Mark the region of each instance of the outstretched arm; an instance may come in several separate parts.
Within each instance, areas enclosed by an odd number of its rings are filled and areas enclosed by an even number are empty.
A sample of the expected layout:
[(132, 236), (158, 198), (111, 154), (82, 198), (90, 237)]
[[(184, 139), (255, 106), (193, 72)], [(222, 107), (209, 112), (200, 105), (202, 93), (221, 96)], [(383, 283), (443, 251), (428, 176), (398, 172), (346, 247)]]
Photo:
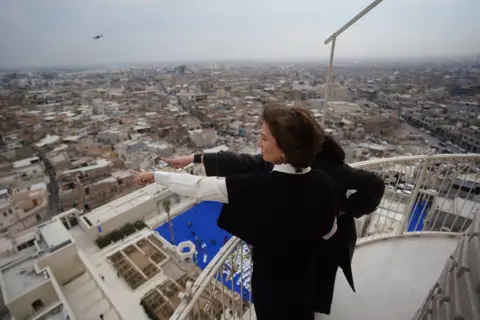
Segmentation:
[[(206, 176), (215, 176), (224, 177), (238, 174), (261, 173), (267, 173), (272, 169), (272, 165), (265, 162), (260, 154), (255, 156), (244, 154), (239, 154), (231, 152), (226, 152), (222, 151), (217, 153), (207, 153), (203, 155), (201, 159), (206, 171)], [(162, 160), (173, 166), (175, 168), (182, 168), (194, 162), (194, 155), (193, 155), (179, 157), (171, 159), (162, 158)]]
[[(241, 208), (253, 198), (258, 196), (261, 192), (257, 190), (262, 188), (256, 183), (258, 175), (238, 175), (226, 178), (197, 176), (188, 174), (154, 171), (149, 172), (140, 172), (136, 174), (135, 182), (140, 185), (143, 185), (154, 181), (159, 184), (166, 185), (174, 193), (185, 196), (195, 198), (201, 201), (206, 200), (214, 201), (224, 203), (228, 203)], [(237, 221), (232, 225), (244, 225), (238, 221), (253, 221), (254, 217), (248, 217), (250, 210), (233, 210), (230, 217), (224, 217), (222, 221), (230, 221), (231, 225), (233, 221)], [(328, 233), (322, 236), (324, 239), (328, 239), (334, 235), (337, 229), (336, 218), (332, 227)]]
[(211, 177), (197, 176), (188, 174), (164, 172), (154, 172), (153, 176), (155, 181), (160, 184), (165, 185), (174, 193), (185, 196), (194, 198), (202, 201), (206, 200), (215, 201), (223, 203), (228, 203), (228, 194), (226, 184), (224, 178)]
[(239, 154), (231, 152), (226, 152), (222, 151), (217, 153), (207, 153), (203, 155), (203, 162), (207, 176), (219, 176), (223, 177), (240, 174), (259, 173), (267, 173), (272, 169), (271, 165), (264, 161), (261, 155), (257, 155)]

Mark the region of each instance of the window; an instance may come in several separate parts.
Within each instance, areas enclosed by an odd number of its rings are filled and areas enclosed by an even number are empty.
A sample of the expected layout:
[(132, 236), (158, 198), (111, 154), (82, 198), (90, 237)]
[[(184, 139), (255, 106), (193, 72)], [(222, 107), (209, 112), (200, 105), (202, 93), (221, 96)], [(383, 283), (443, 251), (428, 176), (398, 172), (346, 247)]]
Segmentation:
[(31, 304), (33, 309), (35, 310), (33, 311), (37, 311), (43, 308), (44, 308), (44, 303), (40, 300), (36, 299), (38, 300), (36, 300)]
[(10, 213), (12, 213), (12, 209), (8, 209), (8, 213), (12, 214)]
[(3, 212), (3, 216), (6, 217), (7, 217), (7, 212)]

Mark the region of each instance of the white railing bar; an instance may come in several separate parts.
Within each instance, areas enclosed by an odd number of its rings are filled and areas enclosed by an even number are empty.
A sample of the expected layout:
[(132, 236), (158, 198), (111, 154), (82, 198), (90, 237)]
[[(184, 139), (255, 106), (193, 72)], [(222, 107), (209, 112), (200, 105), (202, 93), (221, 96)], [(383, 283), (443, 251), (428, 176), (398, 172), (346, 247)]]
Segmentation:
[[(225, 288), (223, 275), (224, 273), (224, 262), (223, 262), (220, 269), (221, 270), (220, 273), (221, 282), (222, 290), (222, 314), (225, 315)], [(227, 256), (224, 261), (229, 257)]]
[(349, 164), (350, 166), (358, 168), (362, 168), (367, 167), (371, 165), (376, 165), (384, 163), (395, 163), (407, 161), (423, 160), (427, 159), (435, 161), (436, 160), (448, 160), (467, 159), (471, 158), (472, 159), (478, 159), (480, 162), (480, 153), (474, 154), (448, 154), (430, 155), (432, 156), (424, 155), (402, 156), (397, 157), (393, 157), (378, 159), (368, 160)]
[(241, 256), (240, 263), (240, 299), (241, 303), (240, 314), (240, 319), (243, 320), (244, 315), (243, 310), (243, 271), (244, 257), (243, 250), (244, 252), (244, 247), (243, 242), (240, 246), (240, 258)]
[[(218, 269), (223, 265), (225, 261), (228, 257), (237, 247), (241, 241), (240, 239), (232, 236), (230, 239), (222, 248), (207, 266), (201, 274), (197, 279), (192, 287), (192, 290), (190, 300), (196, 301), (199, 299)], [(172, 316), (171, 319), (185, 319), (186, 314), (192, 310), (194, 304), (188, 303), (184, 306), (180, 305)], [(223, 282), (223, 272), (221, 278)], [(177, 316), (176, 318), (173, 316)], [(222, 286), (223, 289), (223, 283)]]
[[(459, 211), (462, 212), (465, 205), (470, 197), (471, 192), (475, 188), (471, 187), (473, 188), (469, 188), (469, 192), (468, 193), (464, 199), (462, 206)], [(456, 195), (453, 203), (456, 211), (456, 207), (455, 202), (465, 182), (462, 178), (462, 182), (460, 188), (458, 188)], [(471, 163), (473, 164), (469, 165), (468, 172), (464, 175), (469, 176), (471, 173), (472, 169), (475, 165), (475, 163)], [(459, 215), (455, 213), (455, 219), (453, 223), (452, 222), (453, 227), (456, 223), (458, 219)], [(475, 179), (473, 185), (475, 185), (478, 177), (478, 173), (476, 171), (475, 174)], [(446, 220), (444, 220), (442, 227), (442, 229), (444, 225)], [(463, 218), (467, 219), (467, 216)], [(460, 229), (460, 232), (462, 232), (462, 229)], [(453, 183), (455, 179), (451, 182)], [(474, 207), (476, 206), (472, 206), (472, 208)]]
[(327, 75), (327, 82), (325, 88), (323, 107), (322, 118), (322, 127), (325, 127), (325, 122), (328, 109), (329, 90), (332, 76), (332, 71), (333, 65), (334, 55), (336, 40), (336, 36), (334, 36), (332, 41), (330, 54), (329, 65)]
[[(453, 184), (451, 180), (449, 185), (448, 188), (448, 189), (444, 197), (443, 196), (443, 201), (439, 208), (440, 209), (437, 215), (433, 224), (434, 227), (440, 215), (440, 211), (442, 211), (443, 208), (447, 199), (450, 194)], [(444, 179), (444, 181), (449, 180), (449, 176), (447, 174)], [(453, 172), (455, 175), (455, 168), (451, 167), (453, 168)], [(452, 205), (455, 206), (454, 201), (452, 201)], [(450, 167), (449, 170), (448, 172), (450, 172)], [(452, 208), (453, 210), (453, 207)]]
[(380, 3), (384, 0), (376, 0), (368, 6), (329, 37), (329, 38), (324, 41), (325, 46), (332, 41), (330, 55), (328, 72), (327, 77), (327, 82), (325, 88), (325, 92), (323, 109), (322, 120), (322, 126), (325, 127), (325, 122), (328, 109), (328, 101), (330, 85), (332, 75), (332, 71), (334, 56), (335, 46), (337, 37), (341, 35), (343, 32), (360, 19)]
[(416, 178), (414, 189), (411, 195), (410, 201), (401, 224), (400, 225), (399, 229), (399, 233), (403, 233), (406, 232), (406, 229), (409, 221), (408, 221), (415, 204), (416, 204), (418, 194), (421, 187), (421, 183), (425, 180), (425, 176), (430, 160), (429, 158), (426, 158), (422, 165), (423, 165), (420, 174), (417, 179)]
[(360, 19), (374, 8), (384, 0), (376, 0), (373, 2), (364, 9), (353, 18), (335, 32), (328, 38), (324, 41), (325, 46), (326, 45), (332, 41), (332, 40), (340, 35), (347, 29), (357, 21)]
[(378, 238), (374, 239), (370, 239), (360, 238), (356, 245), (356, 247), (362, 246), (376, 242), (381, 241), (392, 239), (402, 238), (415, 237), (451, 237), (455, 238), (463, 236), (461, 233), (453, 232), (430, 231), (422, 231), (420, 232), (412, 232), (401, 234), (393, 234), (382, 236)]

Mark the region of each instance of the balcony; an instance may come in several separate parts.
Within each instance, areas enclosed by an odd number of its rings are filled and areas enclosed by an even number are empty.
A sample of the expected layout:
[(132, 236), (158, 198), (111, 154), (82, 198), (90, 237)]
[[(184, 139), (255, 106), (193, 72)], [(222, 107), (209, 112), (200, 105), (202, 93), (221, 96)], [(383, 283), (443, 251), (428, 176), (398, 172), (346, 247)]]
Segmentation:
[[(317, 315), (317, 319), (367, 319), (371, 320), (440, 319), (479, 319), (480, 315), (480, 282), (479, 278), (480, 262), (480, 219), (479, 215), (480, 183), (480, 154), (461, 155), (408, 156), (366, 161), (351, 165), (376, 172), (386, 181), (386, 192), (377, 210), (368, 216), (357, 221), (358, 240), (353, 265), (357, 293), (352, 292), (341, 273), (337, 277), (334, 300), (331, 316)], [(181, 295), (182, 302), (170, 319), (256, 319), (249, 292), (251, 264), (247, 246), (239, 239), (234, 237), (228, 241), (193, 284), (187, 284), (187, 292)]]

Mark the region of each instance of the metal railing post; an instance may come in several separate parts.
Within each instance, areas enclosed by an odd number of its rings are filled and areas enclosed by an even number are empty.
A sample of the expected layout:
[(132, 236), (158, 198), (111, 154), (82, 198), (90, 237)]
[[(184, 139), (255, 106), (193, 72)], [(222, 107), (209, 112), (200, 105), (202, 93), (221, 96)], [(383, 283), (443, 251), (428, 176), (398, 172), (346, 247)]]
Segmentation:
[(348, 22), (335, 32), (328, 38), (324, 42), (325, 46), (331, 42), (332, 42), (330, 56), (329, 66), (327, 78), (327, 85), (326, 83), (324, 102), (322, 120), (322, 127), (325, 127), (325, 122), (327, 110), (329, 91), (330, 84), (331, 80), (332, 69), (336, 39), (340, 35), (351, 26), (374, 8), (384, 0), (375, 0), (369, 5), (354, 17), (348, 21)]
[(407, 227), (411, 216), (412, 215), (412, 211), (416, 203), (418, 195), (423, 184), (425, 179), (425, 174), (426, 174), (429, 167), (430, 162), (430, 158), (426, 158), (424, 162), (419, 176), (415, 183), (414, 189), (411, 195), (410, 201), (401, 224), (400, 223), (399, 232), (397, 233), (401, 234), (405, 233), (407, 231)]
[(329, 90), (331, 82), (332, 72), (333, 61), (334, 57), (334, 53), (336, 41), (336, 34), (332, 34), (332, 39), (330, 55), (329, 68), (328, 67), (327, 81), (325, 89), (324, 101), (323, 108), (322, 123), (322, 127), (325, 127), (325, 121), (327, 113), (328, 103)]

